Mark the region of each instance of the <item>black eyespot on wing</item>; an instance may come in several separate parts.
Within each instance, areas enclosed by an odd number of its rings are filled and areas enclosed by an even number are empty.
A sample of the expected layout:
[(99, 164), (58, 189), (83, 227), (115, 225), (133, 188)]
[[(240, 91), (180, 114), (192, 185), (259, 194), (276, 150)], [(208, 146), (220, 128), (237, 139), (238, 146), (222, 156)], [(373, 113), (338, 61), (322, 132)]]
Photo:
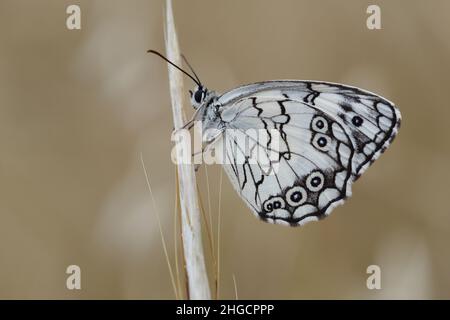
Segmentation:
[(317, 177), (315, 177), (311, 180), (311, 184), (314, 188), (315, 187), (319, 186), (321, 182), (321, 178)]
[(273, 204), (274, 209), (278, 209), (281, 208), (281, 202), (279, 201), (274, 201)]
[(321, 147), (325, 147), (327, 143), (327, 141), (324, 137), (320, 137), (317, 141), (318, 145)]
[(290, 200), (295, 203), (301, 202), (300, 201), (302, 198), (302, 194), (298, 191), (291, 193)]
[(316, 132), (326, 133), (328, 129), (328, 122), (326, 118), (320, 115), (318, 115), (313, 118), (311, 122), (311, 129)]
[(361, 126), (363, 122), (363, 119), (362, 118), (358, 116), (354, 116), (352, 119), (353, 126), (354, 124), (357, 127)]
[(324, 127), (325, 126), (323, 121), (322, 120), (318, 120), (316, 124), (319, 129), (323, 129)]
[(306, 179), (306, 186), (308, 190), (312, 192), (316, 192), (321, 191), (325, 184), (325, 177), (323, 173), (319, 170), (316, 171), (313, 171)]
[(301, 186), (293, 186), (293, 187), (287, 190), (285, 195), (287, 203), (288, 204), (292, 207), (296, 207), (306, 202), (308, 196), (306, 190)]

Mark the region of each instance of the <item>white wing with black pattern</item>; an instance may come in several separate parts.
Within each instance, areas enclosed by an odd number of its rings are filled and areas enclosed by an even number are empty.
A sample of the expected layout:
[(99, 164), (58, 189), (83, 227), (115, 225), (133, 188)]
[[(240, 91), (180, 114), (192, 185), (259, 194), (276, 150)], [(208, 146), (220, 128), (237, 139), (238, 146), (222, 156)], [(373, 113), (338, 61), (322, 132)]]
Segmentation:
[[(234, 187), (256, 215), (268, 222), (296, 226), (325, 217), (335, 207), (351, 195), (351, 185), (378, 157), (391, 143), (398, 131), (400, 124), (400, 113), (393, 103), (377, 95), (354, 87), (324, 82), (283, 80), (258, 83), (237, 88), (219, 97), (218, 102), (221, 107), (220, 117), (226, 130), (223, 136), (228, 163), (224, 167)], [(251, 153), (266, 154), (268, 161), (252, 161), (252, 157), (241, 146), (244, 139), (249, 140)], [(255, 139), (247, 134), (248, 129), (260, 129), (266, 137)], [(271, 135), (272, 129), (279, 133), (278, 144)], [(269, 160), (269, 152), (275, 152), (277, 156)]]

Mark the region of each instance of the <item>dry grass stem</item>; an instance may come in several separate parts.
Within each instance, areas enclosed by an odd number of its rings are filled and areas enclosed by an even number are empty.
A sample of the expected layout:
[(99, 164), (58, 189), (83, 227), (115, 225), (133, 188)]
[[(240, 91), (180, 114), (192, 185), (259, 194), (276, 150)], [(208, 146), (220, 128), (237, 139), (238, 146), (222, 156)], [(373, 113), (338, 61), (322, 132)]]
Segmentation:
[[(201, 218), (198, 201), (197, 192), (196, 178), (193, 166), (185, 164), (178, 164), (179, 190), (181, 214), (181, 225), (182, 241), (189, 293), (189, 299), (210, 299), (211, 297), (204, 257), (201, 232)], [(183, 74), (169, 64), (168, 68), (174, 127), (176, 129), (182, 128), (186, 121), (186, 117), (183, 109), (185, 93), (183, 83)], [(166, 0), (166, 50), (167, 58), (176, 64), (181, 65), (181, 60), (174, 20), (171, 0)]]

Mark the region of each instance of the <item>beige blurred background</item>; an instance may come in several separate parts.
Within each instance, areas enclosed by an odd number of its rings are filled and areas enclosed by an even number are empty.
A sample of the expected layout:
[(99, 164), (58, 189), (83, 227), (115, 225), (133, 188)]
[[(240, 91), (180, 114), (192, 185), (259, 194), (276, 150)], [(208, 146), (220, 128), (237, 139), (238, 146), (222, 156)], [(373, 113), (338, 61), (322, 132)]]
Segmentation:
[[(393, 145), (354, 186), (352, 198), (325, 220), (298, 228), (275, 226), (258, 221), (234, 192), (225, 175), (222, 183), (221, 280), (220, 297), (233, 299), (235, 295), (233, 280), (235, 276), (239, 298), (309, 299), (314, 298), (450, 298), (450, 218), (449, 214), (450, 148), (449, 139), (450, 1), (350, 1), (314, 0), (249, 1), (190, 0), (173, 2), (181, 47), (207, 86), (221, 92), (245, 83), (280, 78), (328, 80), (359, 86), (387, 97), (399, 106), (403, 116), (402, 128)], [(0, 298), (69, 298), (146, 299), (174, 298), (156, 221), (139, 158), (141, 151), (146, 162), (173, 264), (174, 234), (175, 168), (170, 159), (172, 125), (166, 63), (144, 52), (150, 48), (163, 50), (163, 0), (130, 0), (50, 1), (0, 0)], [(217, 226), (220, 167), (209, 167), (213, 224)], [(73, 32), (66, 29), (66, 6), (79, 3), (82, 11), (82, 30)], [(382, 30), (372, 32), (366, 28), (366, 9), (369, 4), (381, 5)], [(78, 264), (82, 271), (82, 290), (66, 290), (66, 266)], [(382, 269), (382, 290), (367, 290), (366, 285), (366, 268), (374, 263)], [(207, 199), (205, 172), (203, 167), (198, 174), (203, 200)]]

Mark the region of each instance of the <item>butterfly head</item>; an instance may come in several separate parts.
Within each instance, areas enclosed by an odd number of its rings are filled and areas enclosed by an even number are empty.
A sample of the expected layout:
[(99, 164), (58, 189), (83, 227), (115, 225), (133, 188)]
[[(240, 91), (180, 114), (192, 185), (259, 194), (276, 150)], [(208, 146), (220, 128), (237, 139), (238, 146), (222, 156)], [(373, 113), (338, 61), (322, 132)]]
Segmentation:
[(214, 98), (215, 93), (209, 90), (203, 86), (199, 78), (185, 57), (182, 55), (183, 60), (184, 60), (192, 72), (193, 75), (190, 74), (164, 56), (160, 53), (154, 50), (148, 50), (147, 52), (154, 54), (158, 56), (177, 69), (183, 73), (191, 79), (197, 85), (194, 91), (189, 90), (191, 98), (191, 102), (193, 106), (196, 110), (202, 106), (207, 104), (210, 100)]
[(190, 90), (189, 91), (191, 98), (191, 103), (195, 110), (202, 106), (209, 97), (210, 95), (210, 91), (209, 93), (208, 89), (201, 85), (198, 85), (194, 91)]

